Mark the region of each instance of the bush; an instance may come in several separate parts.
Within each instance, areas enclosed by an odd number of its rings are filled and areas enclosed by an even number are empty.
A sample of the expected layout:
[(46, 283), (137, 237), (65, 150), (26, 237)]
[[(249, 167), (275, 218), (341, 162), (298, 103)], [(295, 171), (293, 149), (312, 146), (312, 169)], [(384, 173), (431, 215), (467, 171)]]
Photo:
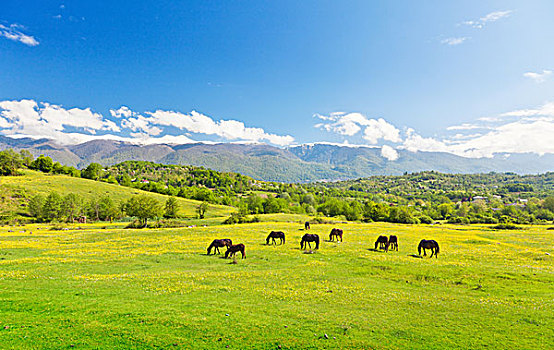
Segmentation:
[(430, 217), (426, 215), (423, 215), (418, 218), (421, 223), (424, 224), (431, 224), (433, 223), (433, 219)]
[(502, 229), (511, 230), (522, 229), (516, 225), (512, 223), (502, 223), (493, 227), (493, 229), (498, 229), (498, 230)]

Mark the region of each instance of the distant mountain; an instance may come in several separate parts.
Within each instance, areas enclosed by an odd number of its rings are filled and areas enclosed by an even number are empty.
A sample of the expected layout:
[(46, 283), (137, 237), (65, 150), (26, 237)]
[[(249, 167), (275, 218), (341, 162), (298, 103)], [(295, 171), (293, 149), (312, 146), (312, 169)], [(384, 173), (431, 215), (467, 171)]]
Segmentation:
[(142, 146), (124, 142), (107, 140), (97, 140), (69, 146), (62, 146), (51, 140), (23, 138), (15, 139), (0, 135), (0, 149), (13, 148), (17, 150), (26, 149), (36, 156), (44, 154), (63, 164), (82, 168), (92, 162), (97, 162), (104, 165), (112, 165), (128, 160), (142, 160), (168, 164), (179, 164), (201, 166), (219, 171), (236, 172), (261, 180), (285, 182), (301, 182), (343, 180), (376, 175), (393, 175), (430, 170), (448, 173), (468, 173), (511, 172), (526, 174), (554, 171), (554, 155), (516, 154), (512, 155), (500, 154), (490, 159), (466, 158), (447, 153), (435, 152), (411, 152), (404, 150), (398, 150), (398, 159), (392, 161), (381, 156), (381, 148), (353, 147), (324, 144), (301, 145), (283, 149), (263, 144), (209, 144), (199, 143), (179, 145), (160, 144)]

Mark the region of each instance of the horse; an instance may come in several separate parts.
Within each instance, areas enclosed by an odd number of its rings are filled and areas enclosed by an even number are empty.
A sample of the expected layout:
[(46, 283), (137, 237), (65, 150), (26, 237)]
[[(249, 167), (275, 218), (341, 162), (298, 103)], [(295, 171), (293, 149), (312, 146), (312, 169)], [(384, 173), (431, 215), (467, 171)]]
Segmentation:
[(217, 254), (220, 254), (219, 248), (221, 247), (230, 246), (232, 245), (232, 240), (230, 239), (215, 239), (210, 245), (207, 249), (207, 255), (210, 255), (211, 249), (214, 248), (214, 255), (215, 255), (217, 251)]
[(280, 231), (271, 231), (267, 237), (266, 240), (266, 244), (269, 245), (269, 241), (271, 237), (272, 241), (272, 243), (275, 244), (277, 244), (276, 243), (275, 239), (277, 238), (281, 240), (281, 244), (285, 244), (285, 233), (284, 233)]
[(316, 246), (315, 249), (318, 249), (319, 247), (320, 238), (319, 237), (317, 234), (304, 234), (300, 243), (301, 249), (305, 249), (306, 244), (307, 244), (311, 250), (311, 247), (310, 242), (315, 242)]
[(305, 230), (307, 230), (311, 229), (309, 221), (306, 221), (304, 225), (305, 226)]
[(237, 245), (232, 245), (228, 246), (228, 248), (225, 254), (225, 258), (232, 257), (234, 257), (236, 253), (240, 251), (242, 255), (242, 259), (245, 259), (246, 257), (244, 244), (235, 244)]
[(437, 259), (439, 251), (439, 247), (438, 243), (434, 240), (428, 240), (422, 239), (424, 240), (421, 240), (418, 246), (418, 254), (421, 255), (421, 250), (423, 247), (424, 256), (426, 256), (426, 249), (430, 249), (432, 253), (430, 257), (431, 257), (432, 259), (433, 253)]
[(392, 250), (394, 250), (398, 251), (398, 241), (397, 236), (394, 235), (390, 235), (388, 241), (387, 245), (386, 246), (385, 251), (388, 251), (390, 245), (391, 247), (392, 245)]
[(375, 243), (375, 249), (376, 251), (379, 245), (379, 249), (386, 249), (387, 243), (388, 245), (388, 240), (387, 236), (386, 236), (380, 235), (382, 236), (379, 236)]
[(333, 241), (334, 237), (336, 237), (338, 243), (339, 237), (341, 242), (344, 240), (342, 239), (343, 233), (343, 229), (333, 228), (330, 233), (329, 236), (329, 240), (332, 241)]

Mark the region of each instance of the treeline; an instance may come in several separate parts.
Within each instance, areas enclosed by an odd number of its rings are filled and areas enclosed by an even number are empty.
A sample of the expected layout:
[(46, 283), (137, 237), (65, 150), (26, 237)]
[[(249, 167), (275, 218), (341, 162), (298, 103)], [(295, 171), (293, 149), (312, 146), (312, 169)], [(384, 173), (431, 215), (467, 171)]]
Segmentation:
[(432, 223), (439, 220), (455, 223), (516, 223), (527, 224), (553, 222), (554, 218), (554, 173), (520, 176), (512, 173), (500, 174), (443, 174), (432, 171), (396, 176), (376, 176), (362, 179), (328, 183), (302, 184), (288, 184), (258, 181), (240, 174), (219, 172), (194, 166), (166, 165), (142, 161), (127, 161), (107, 168), (93, 162), (82, 170), (64, 166), (54, 162), (48, 157), (40, 156), (34, 160), (30, 154), (5, 151), (0, 156), (0, 168), (13, 175), (13, 167), (24, 167), (50, 173), (64, 174), (136, 188), (151, 192), (197, 200), (208, 203), (236, 206), (239, 217), (251, 214), (292, 213), (341, 217), (355, 221), (384, 221), (402, 223)]
[[(133, 217), (137, 219), (141, 227), (146, 227), (148, 219), (168, 218), (167, 219), (177, 218), (179, 207), (177, 201), (174, 197), (169, 197), (163, 205), (156, 199), (151, 196), (145, 195), (134, 196), (120, 203), (116, 203), (107, 195), (99, 198), (93, 197), (86, 199), (74, 193), (69, 193), (63, 196), (56, 192), (52, 192), (45, 196), (41, 195), (36, 195), (31, 198), (28, 206), (30, 215), (35, 218), (37, 222), (74, 222), (83, 219), (90, 221), (111, 221), (120, 219), (124, 217)], [(203, 216), (207, 208), (204, 207), (202, 214)], [(204, 206), (201, 204), (199, 208)]]

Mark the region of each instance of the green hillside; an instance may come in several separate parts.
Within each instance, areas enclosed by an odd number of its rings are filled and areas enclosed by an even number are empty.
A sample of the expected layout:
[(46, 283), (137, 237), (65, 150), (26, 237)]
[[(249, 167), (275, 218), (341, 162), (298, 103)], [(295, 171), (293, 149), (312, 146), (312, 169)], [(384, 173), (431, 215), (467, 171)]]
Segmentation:
[[(98, 197), (107, 195), (118, 204), (127, 200), (134, 195), (143, 194), (147, 194), (157, 199), (163, 204), (169, 197), (161, 194), (146, 192), (138, 189), (120, 186), (120, 185), (61, 175), (46, 174), (41, 172), (25, 170), (22, 176), (4, 176), (0, 177), (0, 207), (4, 213), (14, 211), (20, 212), (25, 211), (25, 206), (28, 199), (37, 194), (46, 195), (53, 191), (63, 194), (74, 193), (85, 198)], [(195, 217), (195, 210), (200, 203), (199, 201), (177, 198), (180, 209), (179, 214), (184, 217)], [(219, 205), (210, 205), (206, 215), (208, 217), (227, 216), (235, 209), (231, 207)]]

